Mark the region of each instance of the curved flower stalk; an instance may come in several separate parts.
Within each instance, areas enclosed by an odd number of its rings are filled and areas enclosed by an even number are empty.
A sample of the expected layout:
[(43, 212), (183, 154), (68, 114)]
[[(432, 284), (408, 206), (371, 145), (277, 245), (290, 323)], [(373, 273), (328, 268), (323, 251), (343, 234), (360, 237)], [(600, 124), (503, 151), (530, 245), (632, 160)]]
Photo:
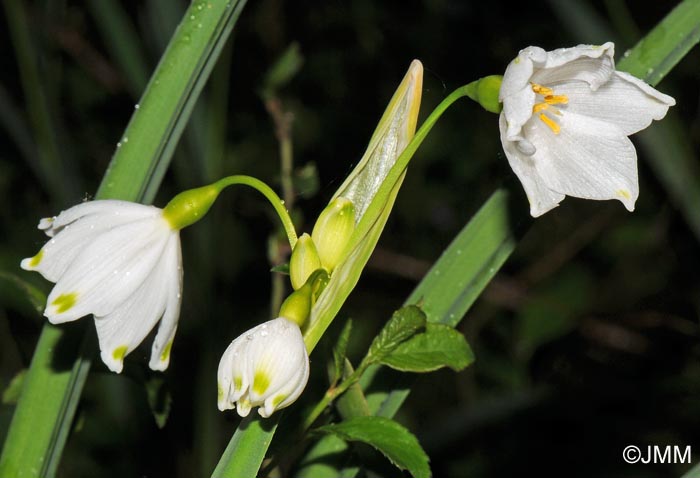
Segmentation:
[(508, 65), (501, 85), (499, 99), (504, 104), (499, 121), (501, 141), (510, 165), (522, 183), (530, 203), (532, 216), (537, 217), (556, 207), (566, 195), (595, 200), (618, 199), (632, 212), (638, 194), (636, 151), (628, 136), (649, 126), (652, 120), (661, 120), (676, 101), (629, 74), (614, 70), (614, 43), (608, 42), (601, 46), (585, 45), (548, 51), (535, 47), (526, 48)]
[(221, 359), (218, 370), (218, 408), (222, 411), (235, 408), (241, 417), (247, 416), (253, 407), (259, 407), (258, 412), (262, 417), (266, 418), (279, 409), (289, 406), (300, 396), (306, 385), (309, 377), (309, 359), (300, 330), (297, 324), (285, 318), (280, 317), (257, 326), (238, 337), (228, 346)]
[(171, 348), (179, 318), (183, 278), (179, 230), (203, 218), (223, 188), (237, 184), (250, 186), (262, 193), (276, 209), (285, 227), (291, 246), (297, 241), (291, 219), (275, 193), (265, 183), (247, 176), (229, 176), (210, 185), (185, 191), (174, 197), (164, 209), (121, 200), (97, 200), (74, 206), (55, 217), (42, 219), (38, 226), (51, 238), (36, 255), (21, 262), (22, 269), (36, 271), (55, 284), (49, 296), (44, 314), (53, 325), (68, 322), (90, 314), (94, 315), (102, 359), (109, 369), (118, 373), (122, 371), (124, 357), (141, 343), (160, 320), (160, 325), (153, 343), (149, 367), (154, 370), (165, 370), (169, 364)]
[(99, 200), (80, 204), (60, 213), (57, 217), (42, 219), (38, 226), (51, 238), (34, 257), (25, 259), (21, 263), (22, 269), (40, 272), (47, 280), (57, 283), (49, 295), (44, 314), (52, 324), (58, 324), (75, 320), (89, 314), (94, 314), (102, 361), (113, 371), (118, 373), (122, 371), (124, 357), (138, 346), (160, 319), (160, 326), (153, 344), (149, 366), (154, 370), (165, 370), (169, 363), (170, 347), (176, 331), (180, 308), (182, 285), (182, 267), (180, 242), (178, 229), (173, 228), (159, 208), (118, 200)]

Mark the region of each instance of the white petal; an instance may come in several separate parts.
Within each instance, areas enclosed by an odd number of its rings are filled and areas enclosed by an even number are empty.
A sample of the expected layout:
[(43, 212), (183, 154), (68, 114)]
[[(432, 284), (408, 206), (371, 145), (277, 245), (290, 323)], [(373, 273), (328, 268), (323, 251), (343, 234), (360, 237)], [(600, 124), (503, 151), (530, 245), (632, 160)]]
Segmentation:
[(507, 140), (505, 136), (506, 127), (504, 117), (502, 113), (499, 119), (499, 125), (501, 133), (501, 141), (507, 158), (512, 169), (518, 177), (524, 188), (530, 204), (530, 212), (533, 217), (537, 217), (556, 207), (564, 199), (564, 195), (556, 192), (548, 188), (536, 170), (533, 158), (522, 154), (517, 148), (515, 143)]
[(563, 81), (585, 81), (594, 90), (608, 81), (615, 71), (614, 62), (614, 44), (609, 42), (601, 46), (581, 45), (570, 48), (564, 48), (551, 51), (547, 53), (547, 60), (534, 71), (530, 81), (541, 85), (552, 86)]
[(121, 304), (111, 313), (101, 317), (95, 316), (95, 322), (100, 346), (102, 361), (113, 371), (119, 373), (122, 369), (124, 356), (135, 349), (151, 331), (162, 315), (166, 304), (167, 292), (165, 276), (169, 273), (163, 256), (159, 262), (143, 283), (125, 302)]
[(525, 127), (526, 135), (538, 148), (534, 156), (535, 167), (546, 186), (559, 193), (587, 199), (619, 199), (631, 212), (638, 195), (636, 153), (631, 142), (617, 126), (602, 121), (568, 112), (563, 112), (557, 118), (561, 127), (559, 134), (555, 134), (537, 118), (533, 118)]
[(170, 236), (164, 255), (164, 267), (166, 271), (163, 280), (167, 281), (167, 301), (164, 313), (157, 333), (153, 343), (149, 367), (153, 370), (164, 370), (168, 368), (170, 357), (170, 350), (176, 331), (180, 313), (182, 291), (183, 273), (179, 232), (173, 231)]
[(277, 318), (261, 325), (256, 331), (257, 336), (250, 343), (246, 352), (248, 359), (248, 371), (249, 377), (254, 377), (259, 373), (264, 374), (269, 380), (268, 386), (259, 393), (255, 388), (254, 379), (251, 379), (252, 384), (249, 392), (251, 401), (254, 405), (260, 403), (292, 381), (298, 380), (297, 371), (302, 368), (304, 360), (307, 355), (302, 336), (298, 326), (284, 318)]
[[(49, 296), (45, 314), (53, 324), (77, 319), (90, 313), (101, 316), (111, 313), (115, 307), (127, 299), (144, 280), (153, 268), (160, 257), (166, 242), (171, 232), (163, 218), (148, 218), (120, 226), (100, 235), (79, 254), (58, 282)], [(58, 299), (73, 295), (74, 303), (71, 307), (63, 309), (55, 304)]]
[(585, 82), (568, 82), (558, 85), (555, 91), (556, 95), (566, 95), (569, 99), (568, 104), (562, 105), (561, 109), (571, 113), (592, 117), (618, 126), (625, 135), (633, 134), (649, 126), (652, 120), (662, 119), (666, 114), (669, 107), (675, 104), (675, 99), (657, 91), (642, 81), (625, 73), (616, 72), (607, 83), (594, 92), (590, 88)]
[(542, 61), (546, 59), (546, 53), (542, 48), (536, 47), (528, 47), (520, 52), (518, 56), (509, 63), (504, 74), (499, 94), (499, 101), (503, 101), (507, 97), (517, 94), (527, 87), (530, 88), (530, 79), (534, 71), (533, 59), (537, 61)]
[(51, 236), (59, 232), (61, 228), (83, 217), (95, 215), (101, 216), (101, 220), (105, 221), (114, 220), (116, 224), (127, 222), (154, 216), (160, 214), (161, 210), (155, 207), (127, 201), (115, 200), (96, 200), (82, 203), (63, 211), (56, 217), (48, 220), (43, 218), (39, 225), (39, 229), (45, 229), (46, 234)]

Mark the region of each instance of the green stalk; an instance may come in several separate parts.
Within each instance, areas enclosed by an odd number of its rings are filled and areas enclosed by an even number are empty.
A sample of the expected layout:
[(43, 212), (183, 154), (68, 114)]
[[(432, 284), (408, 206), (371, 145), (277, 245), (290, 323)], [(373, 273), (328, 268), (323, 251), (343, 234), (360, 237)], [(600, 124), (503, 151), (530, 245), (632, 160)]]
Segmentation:
[[(136, 201), (151, 202), (162, 179), (182, 130), (205, 82), (246, 1), (202, 0), (192, 3), (175, 33), (135, 111), (98, 190), (97, 199), (115, 198)], [(0, 477), (54, 477), (90, 365), (90, 359), (96, 347), (92, 331), (83, 341), (82, 351), (75, 358), (72, 343), (81, 343), (80, 331), (67, 327), (57, 327), (47, 324), (42, 331), (0, 458)]]

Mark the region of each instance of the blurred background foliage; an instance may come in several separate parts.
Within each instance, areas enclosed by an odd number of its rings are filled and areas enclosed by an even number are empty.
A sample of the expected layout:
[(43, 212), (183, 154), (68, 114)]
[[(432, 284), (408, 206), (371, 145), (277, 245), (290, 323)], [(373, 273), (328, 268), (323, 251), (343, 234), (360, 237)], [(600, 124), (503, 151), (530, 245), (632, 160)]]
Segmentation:
[[(420, 377), (398, 418), (416, 434), (431, 458), (435, 477), (502, 477), (535, 468), (541, 475), (679, 477), (689, 465), (626, 465), (620, 456), (625, 445), (695, 445), (693, 463), (700, 459), (699, 247), (700, 54), (695, 48), (658, 87), (678, 100), (667, 120), (652, 127), (647, 138), (637, 138), (641, 195), (635, 213), (627, 213), (620, 203), (567, 199), (560, 207), (534, 222), (509, 261), (460, 324), (478, 359), (465, 373), (442, 371)], [(528, 2), (435, 0), (330, 2), (263, 0), (248, 4), (195, 111), (155, 203), (161, 206), (177, 192), (232, 174), (251, 174), (283, 191), (302, 231), (306, 230), (361, 155), (386, 104), (413, 57), (425, 65), (422, 117), (454, 88), (485, 75), (500, 73), (521, 48), (534, 44), (548, 49), (615, 39), (618, 58), (674, 6), (675, 1), (627, 2), (621, 0)], [(92, 196), (150, 74), (187, 5), (181, 0), (84, 0), (3, 0), (0, 67), (0, 252), (0, 388), (5, 391), (0, 412), (0, 440), (7, 430), (17, 392), (10, 383), (29, 364), (43, 320), (36, 304), (51, 286), (39, 277), (19, 270), (19, 260), (34, 254), (44, 241), (35, 227), (40, 217), (49, 216)], [(124, 374), (114, 375), (98, 362), (88, 382), (58, 476), (209, 476), (238, 422), (236, 414), (216, 411), (215, 371), (221, 354), (232, 338), (269, 317), (274, 287), (269, 269), (287, 256), (267, 203), (243, 187), (225, 193), (204, 221), (183, 233), (185, 280), (183, 310), (170, 368), (164, 375), (145, 369), (150, 341), (128, 357)], [(364, 352), (371, 337), (402, 302), (452, 238), (498, 186), (507, 185), (521, 202), (526, 200), (501, 150), (496, 117), (466, 100), (450, 109), (414, 158), (386, 230), (360, 282), (328, 335), (332, 339), (346, 316), (355, 319), (351, 355)], [(327, 386), (324, 370), (328, 352), (321, 347), (312, 357), (312, 379), (298, 409), (310, 404)], [(291, 146), (294, 159), (291, 173), (284, 175), (279, 151)]]

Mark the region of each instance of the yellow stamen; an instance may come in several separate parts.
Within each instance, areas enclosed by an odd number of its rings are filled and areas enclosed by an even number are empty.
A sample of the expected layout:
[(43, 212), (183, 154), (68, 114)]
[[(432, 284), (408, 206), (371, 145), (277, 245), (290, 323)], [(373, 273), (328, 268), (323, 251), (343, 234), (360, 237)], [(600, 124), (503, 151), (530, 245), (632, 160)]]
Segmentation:
[(616, 191), (618, 195), (626, 199), (630, 199), (631, 197), (631, 195), (629, 191), (622, 189)]
[(554, 91), (552, 89), (538, 84), (532, 83), (532, 90), (536, 93), (545, 96), (549, 95), (553, 95)]
[(539, 119), (546, 125), (551, 129), (554, 134), (559, 134), (560, 130), (560, 127), (555, 121), (548, 117), (543, 113), (539, 114)]
[(545, 103), (552, 105), (559, 104), (568, 104), (568, 97), (565, 95), (557, 95), (547, 94), (544, 99)]
[(549, 108), (549, 105), (545, 103), (538, 103), (533, 106), (533, 114), (545, 110)]

